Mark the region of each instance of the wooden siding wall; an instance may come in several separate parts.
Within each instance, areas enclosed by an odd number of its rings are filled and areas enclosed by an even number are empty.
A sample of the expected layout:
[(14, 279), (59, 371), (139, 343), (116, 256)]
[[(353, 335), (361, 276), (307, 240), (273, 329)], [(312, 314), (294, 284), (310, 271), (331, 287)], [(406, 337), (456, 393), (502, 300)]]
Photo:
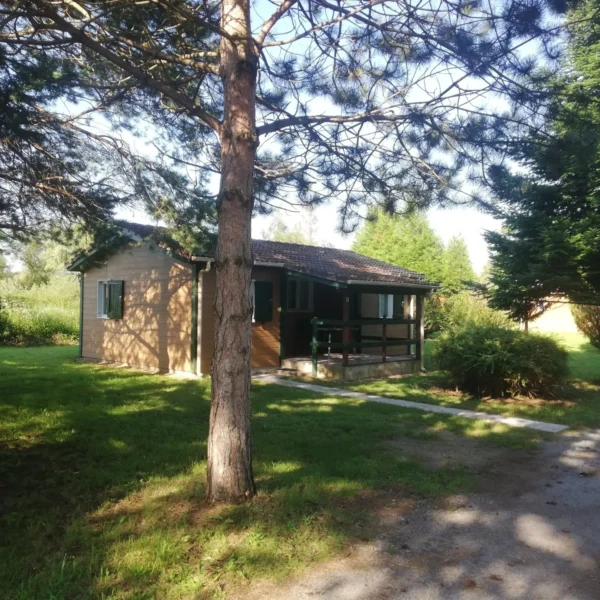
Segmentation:
[[(106, 264), (99, 268), (94, 268), (84, 273), (83, 340), (82, 354), (84, 358), (92, 358), (165, 371), (190, 371), (191, 317), (191, 295), (192, 273), (191, 266), (178, 262), (160, 250), (141, 245), (129, 247), (107, 259)], [(97, 302), (98, 280), (124, 280), (124, 307), (122, 320), (97, 318)]]
[[(362, 293), (361, 298), (361, 318), (379, 318), (379, 294), (366, 293)], [(409, 325), (387, 325), (386, 330), (387, 338), (409, 338)], [(371, 336), (381, 338), (382, 334), (382, 325), (363, 325), (361, 332), (362, 338)], [(389, 356), (409, 354), (409, 346), (392, 346), (387, 348), (386, 353)], [(404, 318), (409, 318), (410, 308), (409, 310), (411, 296), (405, 294), (404, 301)], [(373, 354), (381, 354), (381, 347), (364, 349), (364, 353)]]
[[(280, 337), (280, 288), (280, 270), (256, 267), (252, 270), (252, 279), (260, 281), (273, 281), (273, 313), (271, 323), (252, 323), (252, 346), (251, 355), (253, 368), (272, 367), (279, 367)], [(210, 375), (214, 348), (214, 336), (215, 332), (213, 315), (216, 287), (216, 278), (214, 269), (200, 274), (200, 291), (201, 303), (199, 312), (200, 342), (199, 354), (200, 360), (200, 373)]]

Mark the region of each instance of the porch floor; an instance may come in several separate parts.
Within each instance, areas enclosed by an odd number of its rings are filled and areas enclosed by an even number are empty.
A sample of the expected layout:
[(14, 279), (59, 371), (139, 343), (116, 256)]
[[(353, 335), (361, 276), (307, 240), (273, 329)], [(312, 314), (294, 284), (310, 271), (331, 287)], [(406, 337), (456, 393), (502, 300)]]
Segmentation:
[[(318, 356), (316, 379), (331, 380), (363, 379), (402, 374), (410, 374), (417, 370), (419, 361), (412, 355), (389, 356), (384, 363), (380, 354), (348, 354), (348, 365), (344, 367), (342, 354), (333, 353), (329, 356), (325, 355)], [(308, 356), (285, 358), (281, 362), (281, 368), (287, 371), (291, 371), (300, 376), (313, 376), (312, 358)]]
[[(348, 353), (348, 366), (354, 365), (373, 364), (377, 364), (382, 363), (382, 358), (381, 354), (356, 354)], [(317, 360), (318, 364), (329, 365), (343, 365), (343, 355), (340, 353), (332, 353), (329, 355), (319, 355)], [(292, 357), (283, 359), (282, 363), (288, 363), (291, 365), (295, 363), (299, 364), (308, 361), (312, 365), (312, 356), (300, 356), (298, 357)], [(397, 355), (393, 356), (387, 356), (386, 363), (412, 360), (416, 359), (414, 355)]]

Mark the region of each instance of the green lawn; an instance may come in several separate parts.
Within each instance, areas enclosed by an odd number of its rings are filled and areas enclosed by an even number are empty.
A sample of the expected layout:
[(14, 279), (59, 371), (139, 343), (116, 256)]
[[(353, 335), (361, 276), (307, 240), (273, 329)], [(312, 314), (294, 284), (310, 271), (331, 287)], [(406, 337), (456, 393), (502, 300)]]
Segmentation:
[(432, 470), (400, 454), (385, 442), (398, 436), (433, 437), (442, 428), (504, 445), (525, 446), (542, 435), (499, 426), (261, 384), (253, 387), (253, 422), (256, 476), (260, 492), (255, 500), (240, 506), (209, 507), (203, 503), (207, 425), (209, 406), (208, 383), (76, 363), (76, 347), (0, 349), (0, 597), (4, 600), (70, 599), (105, 598), (136, 600), (147, 599), (220, 598), (231, 588), (259, 578), (277, 578), (335, 554), (356, 540), (375, 535), (368, 523), (369, 513), (386, 494), (435, 496), (467, 490), (474, 481), (463, 469)]
[(455, 407), (566, 424), (572, 427), (600, 427), (600, 351), (591, 346), (584, 336), (577, 334), (563, 334), (558, 336), (568, 349), (571, 375), (571, 385), (562, 396), (550, 401), (533, 398), (523, 398), (502, 400), (476, 399), (452, 389), (447, 377), (442, 373), (434, 371), (435, 367), (432, 358), (432, 350), (436, 342), (433, 340), (426, 342), (425, 363), (430, 373), (399, 378), (356, 382), (334, 382), (327, 385), (342, 387), (366, 393)]

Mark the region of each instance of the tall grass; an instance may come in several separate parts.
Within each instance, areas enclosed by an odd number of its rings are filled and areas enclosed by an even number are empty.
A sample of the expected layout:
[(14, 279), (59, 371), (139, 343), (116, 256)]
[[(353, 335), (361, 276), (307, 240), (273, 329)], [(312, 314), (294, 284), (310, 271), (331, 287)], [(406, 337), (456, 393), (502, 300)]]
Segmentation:
[(65, 344), (73, 343), (77, 340), (79, 323), (79, 285), (76, 277), (69, 274), (54, 274), (47, 285), (25, 289), (21, 286), (18, 276), (13, 276), (0, 283), (0, 345), (32, 345)]

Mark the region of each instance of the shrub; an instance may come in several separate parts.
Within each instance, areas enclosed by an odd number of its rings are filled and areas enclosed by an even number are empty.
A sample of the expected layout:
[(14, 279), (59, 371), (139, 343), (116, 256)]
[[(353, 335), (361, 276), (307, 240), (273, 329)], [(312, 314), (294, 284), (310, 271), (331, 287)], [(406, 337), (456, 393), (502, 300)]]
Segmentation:
[(593, 346), (600, 349), (600, 306), (594, 305), (571, 305), (571, 310), (578, 330), (585, 335)]
[(568, 375), (568, 353), (554, 338), (534, 333), (528, 333), (518, 330), (492, 326), (480, 326), (471, 324), (459, 330), (444, 334), (436, 344), (435, 357), (441, 369), (449, 372), (457, 386), (462, 390), (480, 396), (502, 397), (509, 395), (527, 394), (532, 395), (553, 395), (565, 381)]
[(77, 278), (70, 275), (55, 274), (51, 277), (48, 285), (35, 287), (27, 289), (22, 287), (19, 276), (15, 276), (3, 280), (0, 286), (0, 345), (36, 345), (72, 343), (77, 340), (78, 332), (79, 306), (79, 287)]
[(69, 310), (52, 307), (33, 310), (25, 308), (6, 308), (0, 311), (0, 345), (39, 345), (72, 343), (76, 341), (78, 334), (78, 314)]
[(446, 297), (436, 294), (426, 300), (425, 317), (425, 327), (430, 332), (440, 331), (444, 332), (455, 331), (464, 327), (468, 324), (472, 324), (480, 326), (490, 326), (508, 328), (512, 328), (516, 325), (503, 313), (489, 307), (484, 299), (466, 291)]

